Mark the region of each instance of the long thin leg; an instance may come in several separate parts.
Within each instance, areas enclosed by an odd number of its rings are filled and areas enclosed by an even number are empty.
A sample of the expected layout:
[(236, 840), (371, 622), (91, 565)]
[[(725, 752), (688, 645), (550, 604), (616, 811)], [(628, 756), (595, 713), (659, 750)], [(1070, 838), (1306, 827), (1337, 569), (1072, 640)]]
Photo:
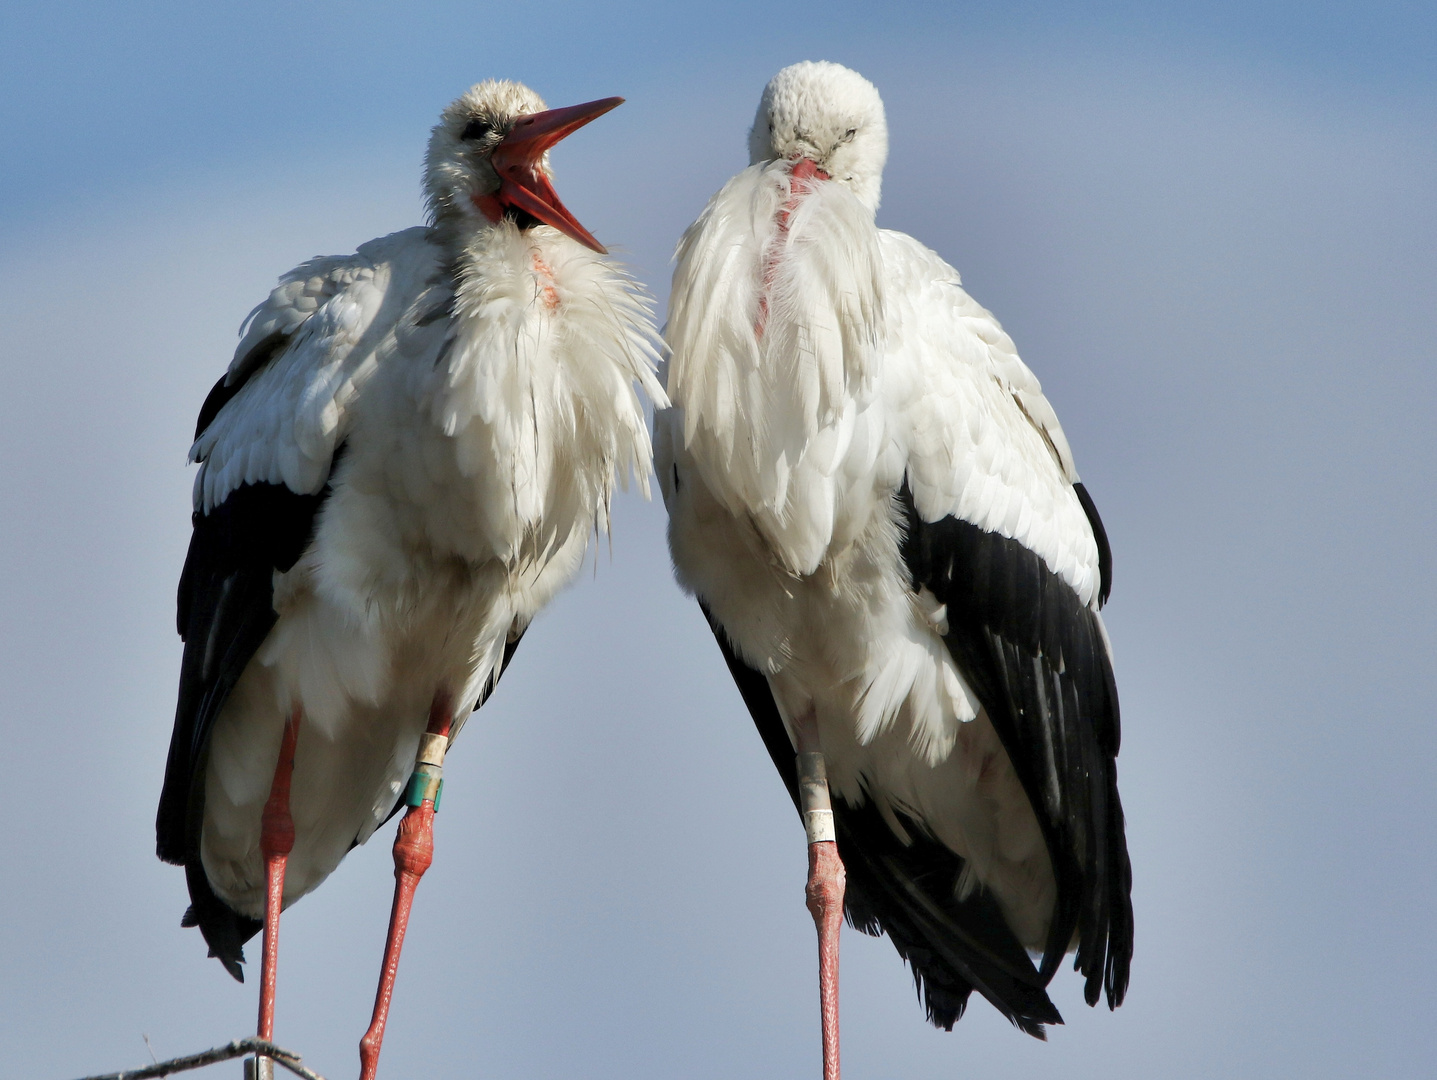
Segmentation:
[(818, 747), (816, 716), (811, 708), (796, 724), (799, 749), (797, 760), (801, 808), (808, 842), (808, 878), (806, 888), (806, 902), (818, 931), (820, 997), (824, 1080), (840, 1080), (838, 980), (839, 945), (843, 914), (846, 874), (838, 853), (824, 758)]
[(426, 734), (421, 738), (420, 748), (405, 797), (408, 808), (398, 827), (393, 849), (396, 884), (383, 963), (370, 1026), (360, 1042), (361, 1080), (374, 1080), (415, 889), (433, 859), (433, 822), (442, 782), (442, 765), (452, 721), (452, 708), (446, 696), (437, 695), (432, 706)]
[(806, 890), (807, 905), (815, 920), (819, 942), (819, 970), (824, 1080), (840, 1080), (838, 982), (840, 933), (842, 922), (846, 874), (833, 840), (809, 843), (809, 875)]
[[(296, 706), (285, 725), (270, 794), (262, 812), (261, 825), (261, 852), (264, 859), (267, 885), (264, 924), (257, 1036), (267, 1041), (273, 1040), (279, 928), (282, 907), (287, 859), (294, 846), (295, 831), (290, 809), (291, 784), (301, 710)], [(267, 1058), (258, 1058), (255, 1067), (255, 1074), (264, 1080), (272, 1076), (272, 1062)]]

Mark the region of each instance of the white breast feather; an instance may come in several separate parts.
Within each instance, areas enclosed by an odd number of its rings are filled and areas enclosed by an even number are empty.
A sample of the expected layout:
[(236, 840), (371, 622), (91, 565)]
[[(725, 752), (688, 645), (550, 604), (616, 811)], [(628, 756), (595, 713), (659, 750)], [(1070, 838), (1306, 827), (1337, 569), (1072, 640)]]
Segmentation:
[[(651, 302), (634, 280), (612, 261), (572, 242), (538, 243), (555, 232), (547, 227), (524, 233), (515, 228), (490, 229), (470, 251), (455, 299), (455, 336), (443, 356), (442, 375), (427, 396), (431, 418), (455, 442), (461, 473), (474, 477), (497, 461), (505, 462), (509, 492), (507, 511), (522, 528), (548, 518), (565, 522), (584, 510), (598, 515), (598, 528), (606, 530), (608, 501), (616, 482), (626, 487), (632, 473), (647, 498), (652, 447), (638, 386), (661, 408), (668, 400), (655, 375), (660, 345), (652, 333)], [(575, 502), (572, 506), (551, 505), (556, 495)], [(549, 308), (562, 317), (534, 317)]]
[(683, 436), (710, 487), (732, 512), (752, 514), (785, 565), (795, 572), (812, 572), (829, 547), (838, 482), (834, 475), (848, 451), (857, 413), (871, 398), (883, 331), (883, 284), (879, 252), (870, 212), (840, 184), (820, 184), (793, 204), (784, 230), (779, 216), (792, 197), (784, 164), (754, 165), (732, 178), (680, 240), (667, 335), (674, 357), (669, 370), (669, 393), (683, 404)]

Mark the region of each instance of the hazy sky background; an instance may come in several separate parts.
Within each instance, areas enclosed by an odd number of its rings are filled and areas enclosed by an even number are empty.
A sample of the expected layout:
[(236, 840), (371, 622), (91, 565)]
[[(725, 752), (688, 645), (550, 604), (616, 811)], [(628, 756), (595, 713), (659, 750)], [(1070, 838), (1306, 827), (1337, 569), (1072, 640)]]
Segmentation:
[[(674, 239), (745, 156), (746, 129), (765, 79), (795, 59), (834, 59), (859, 69), (885, 94), (893, 142), (879, 223), (912, 232), (958, 266), (971, 292), (1002, 319), (1057, 409), (1116, 549), (1115, 593), (1108, 609), (1125, 720), (1120, 772), (1134, 866), (1137, 943), (1129, 1002), (1115, 1014), (1083, 1007), (1078, 976), (1061, 971), (1052, 992), (1067, 1021), (1045, 1046), (1017, 1033), (979, 998), (951, 1035), (928, 1028), (892, 945), (845, 931), (842, 975), (845, 1069), (850, 1078), (1430, 1076), (1437, 978), (1435, 525), (1437, 517), (1437, 12), (1430, 3), (1308, 3), (754, 5), (687, 11), (673, 4), (326, 4), (5, 6), (0, 15), (0, 741), (10, 812), (0, 839), (0, 1078), (58, 1080), (137, 1064), (203, 1048), (254, 1030), (255, 979), (236, 985), (180, 922), (184, 875), (153, 858), (153, 825), (179, 670), (173, 592), (189, 535), (188, 441), (202, 396), (229, 360), (240, 320), (290, 265), (420, 221), (419, 166), (429, 127), (450, 98), (486, 76), (522, 78), (557, 106), (619, 93), (630, 101), (556, 150), (557, 187), (573, 211), (665, 298)], [(621, 498), (611, 544), (532, 629), (503, 684), (451, 754), (435, 864), (420, 888), (384, 1052), (386, 1077), (788, 1078), (818, 1075), (816, 964), (801, 829), (694, 605), (671, 584), (660, 506)], [(392, 892), (389, 827), (285, 917), (277, 1037), (333, 1080), (356, 1072)]]

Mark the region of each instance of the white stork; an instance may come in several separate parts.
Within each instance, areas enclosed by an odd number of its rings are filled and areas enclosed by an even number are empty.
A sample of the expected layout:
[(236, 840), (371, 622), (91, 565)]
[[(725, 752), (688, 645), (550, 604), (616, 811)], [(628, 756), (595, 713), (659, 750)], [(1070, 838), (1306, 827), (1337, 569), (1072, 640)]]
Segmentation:
[(1075, 949), (1089, 1005), (1105, 990), (1110, 1008), (1124, 999), (1131, 953), (1130, 869), (1115, 775), (1119, 710), (1101, 607), (1110, 589), (1108, 542), (1053, 410), (997, 321), (962, 289), (957, 271), (911, 237), (874, 226), (888, 139), (881, 97), (862, 76), (832, 63), (801, 63), (782, 70), (765, 88), (749, 139), (751, 165), (723, 186), (679, 242), (667, 331), (671, 409), (656, 417), (656, 465), (670, 516), (669, 540), (679, 582), (699, 599), (755, 723), (805, 822), (810, 849), (809, 904), (819, 928), (825, 1077), (837, 1080), (837, 940), (842, 911), (864, 933), (886, 932), (911, 967), (931, 1022), (949, 1030), (975, 988), (1021, 1029), (1037, 1037), (1060, 1018), (1045, 989), (1065, 952)]
[(577, 573), (591, 533), (606, 529), (613, 488), (633, 471), (646, 492), (652, 452), (637, 383), (656, 403), (667, 403), (655, 374), (659, 346), (647, 295), (561, 204), (550, 182), (547, 148), (622, 101), (618, 97), (549, 112), (535, 92), (518, 83), (488, 80), (446, 107), (429, 141), (424, 184), (431, 223), (367, 242), (353, 255), (313, 259), (291, 271), (246, 320), (233, 362), (201, 408), (191, 459), (200, 464), (194, 490), (193, 536), (179, 587), (178, 626), (185, 643), (175, 724), (157, 822), (158, 855), (185, 867), (192, 904), (186, 917), (229, 971), (242, 980), (243, 941), (265, 926), (259, 1035), (272, 1037), (275, 952), (280, 909), (313, 889), (405, 802), (410, 806), (395, 842), (397, 888), (373, 1021), (360, 1047), (364, 1077), (373, 1078), (413, 887), (430, 860), (441, 759), (466, 716), (490, 694), (534, 615)]

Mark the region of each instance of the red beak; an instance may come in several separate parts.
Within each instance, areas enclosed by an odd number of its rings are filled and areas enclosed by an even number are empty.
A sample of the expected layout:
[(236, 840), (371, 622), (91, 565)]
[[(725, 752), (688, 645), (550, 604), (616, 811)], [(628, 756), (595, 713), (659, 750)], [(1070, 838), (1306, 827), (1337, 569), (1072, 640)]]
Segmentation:
[(815, 180), (830, 180), (830, 175), (809, 158), (801, 158), (794, 163), (791, 169), (791, 175), (793, 179), (810, 183)]
[(503, 204), (523, 211), (540, 221), (550, 225), (597, 252), (607, 254), (606, 250), (572, 215), (563, 205), (549, 180), (538, 171), (539, 160), (548, 149), (574, 131), (623, 103), (624, 98), (612, 97), (593, 102), (522, 116), (493, 152), (491, 160), (502, 181), (496, 198)]

